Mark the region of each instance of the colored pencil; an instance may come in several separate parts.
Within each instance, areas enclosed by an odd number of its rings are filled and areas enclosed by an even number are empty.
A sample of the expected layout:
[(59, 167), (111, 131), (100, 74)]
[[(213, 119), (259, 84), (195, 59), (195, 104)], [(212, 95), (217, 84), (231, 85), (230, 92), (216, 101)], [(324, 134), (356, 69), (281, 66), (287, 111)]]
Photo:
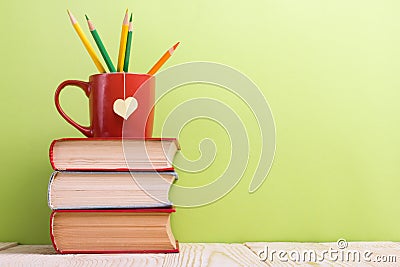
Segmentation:
[(126, 49), (125, 53), (124, 66), (123, 68), (124, 72), (128, 72), (130, 56), (131, 47), (133, 31), (132, 12), (130, 18), (129, 22), (129, 26), (127, 38)]
[(90, 31), (93, 37), (102, 56), (110, 72), (116, 72), (116, 70), (106, 49), (94, 25), (87, 15), (85, 15), (89, 28)]
[(177, 42), (176, 44), (167, 51), (164, 54), (155, 64), (148, 72), (147, 74), (152, 75), (154, 75), (161, 67), (170, 57), (173, 54), (180, 42)]
[(128, 15), (128, 9), (126, 9), (126, 11), (122, 26), (120, 41), (120, 45), (118, 58), (117, 71), (122, 73), (123, 69), (125, 54), (126, 46), (128, 30), (129, 26)]
[(77, 21), (73, 15), (68, 9), (67, 11), (69, 16), (72, 24), (74, 28), (82, 42), (89, 54), (96, 66), (99, 71), (99, 72), (104, 73), (106, 72), (96, 53), (85, 34), (84, 34)]

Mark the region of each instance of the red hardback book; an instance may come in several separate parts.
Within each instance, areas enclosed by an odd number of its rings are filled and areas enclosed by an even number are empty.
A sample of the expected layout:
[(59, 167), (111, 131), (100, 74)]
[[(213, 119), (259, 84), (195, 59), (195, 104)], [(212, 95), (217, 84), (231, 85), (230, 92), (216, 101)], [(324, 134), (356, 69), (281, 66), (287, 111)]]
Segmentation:
[(178, 243), (173, 236), (170, 226), (170, 214), (176, 210), (172, 208), (170, 209), (116, 209), (94, 210), (57, 210), (53, 211), (50, 217), (50, 234), (53, 245), (56, 251), (63, 254), (90, 253), (175, 253), (179, 252), (179, 247)]
[(50, 163), (54, 170), (67, 171), (126, 171), (130, 170), (141, 171), (170, 171), (174, 170), (172, 163), (173, 157), (180, 148), (178, 142), (175, 138), (157, 138), (137, 139), (129, 138), (125, 139), (119, 138), (65, 138), (55, 140), (51, 143), (49, 151)]

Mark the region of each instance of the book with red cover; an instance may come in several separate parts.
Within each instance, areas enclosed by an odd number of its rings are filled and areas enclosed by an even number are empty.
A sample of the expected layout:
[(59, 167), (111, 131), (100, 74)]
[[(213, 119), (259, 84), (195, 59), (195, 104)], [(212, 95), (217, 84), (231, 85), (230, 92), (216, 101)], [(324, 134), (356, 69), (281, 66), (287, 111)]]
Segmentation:
[(178, 142), (175, 138), (157, 138), (137, 139), (129, 138), (125, 139), (119, 138), (65, 138), (52, 141), (49, 151), (50, 162), (54, 170), (67, 171), (126, 171), (130, 170), (143, 171), (171, 171), (174, 169), (172, 163), (173, 157), (180, 148)]
[(170, 226), (170, 214), (176, 210), (172, 208), (170, 209), (116, 209), (94, 210), (56, 210), (52, 212), (50, 219), (50, 234), (53, 245), (56, 251), (63, 254), (76, 253), (175, 253), (179, 252), (179, 247), (178, 243), (173, 236)]

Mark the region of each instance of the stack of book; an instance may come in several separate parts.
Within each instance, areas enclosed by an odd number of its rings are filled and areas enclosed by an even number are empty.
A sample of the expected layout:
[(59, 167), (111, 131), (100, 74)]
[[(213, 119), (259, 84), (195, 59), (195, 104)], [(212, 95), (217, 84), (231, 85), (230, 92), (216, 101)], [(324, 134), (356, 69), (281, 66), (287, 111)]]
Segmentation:
[(50, 148), (50, 161), (54, 171), (50, 179), (48, 191), (48, 205), (53, 210), (50, 220), (50, 234), (54, 248), (61, 253), (157, 253), (178, 252), (179, 248), (170, 227), (170, 214), (175, 211), (171, 203), (168, 199), (168, 193), (172, 184), (177, 177), (171, 162), (179, 147), (177, 139), (125, 139), (71, 138), (52, 141)]

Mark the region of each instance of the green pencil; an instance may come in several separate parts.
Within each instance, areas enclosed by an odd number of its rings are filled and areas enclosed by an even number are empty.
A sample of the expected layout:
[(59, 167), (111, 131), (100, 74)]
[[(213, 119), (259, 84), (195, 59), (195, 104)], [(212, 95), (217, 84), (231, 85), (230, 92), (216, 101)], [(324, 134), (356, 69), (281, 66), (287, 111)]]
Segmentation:
[(127, 41), (125, 54), (123, 70), (124, 72), (128, 72), (129, 62), (132, 39), (133, 29), (132, 16), (132, 12), (131, 14), (129, 24), (129, 28), (127, 37)]
[(87, 15), (85, 15), (91, 33), (93, 37), (106, 64), (107, 65), (110, 72), (116, 72), (116, 70), (110, 58), (98, 33), (93, 24), (89, 19)]

